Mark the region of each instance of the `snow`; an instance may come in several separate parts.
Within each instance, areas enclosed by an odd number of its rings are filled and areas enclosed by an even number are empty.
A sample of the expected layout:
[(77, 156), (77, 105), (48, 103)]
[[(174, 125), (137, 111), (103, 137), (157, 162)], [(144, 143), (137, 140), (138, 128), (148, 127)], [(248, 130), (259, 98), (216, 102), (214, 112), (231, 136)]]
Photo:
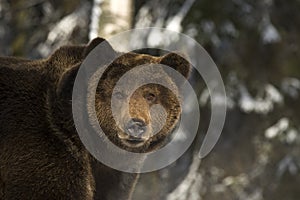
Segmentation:
[(262, 20), (262, 33), (261, 31), (262, 42), (265, 44), (269, 44), (279, 42), (281, 41), (281, 37), (278, 31), (275, 27), (271, 22), (270, 17), (268, 13), (266, 13)]
[(265, 137), (269, 139), (271, 139), (281, 134), (289, 128), (289, 119), (285, 118), (281, 118), (276, 124), (268, 128), (265, 132)]
[(290, 144), (296, 141), (297, 138), (299, 133), (298, 133), (296, 129), (290, 129), (287, 133), (286, 137), (286, 141), (289, 145)]
[(268, 24), (264, 29), (262, 33), (262, 39), (264, 44), (273, 43), (277, 42), (281, 40), (281, 38), (277, 30), (272, 24)]
[(281, 86), (282, 91), (286, 94), (295, 99), (297, 99), (299, 97), (300, 87), (300, 80), (295, 78), (287, 77), (289, 78), (286, 78), (282, 81)]
[(262, 96), (252, 97), (248, 90), (245, 86), (241, 84), (239, 87), (240, 96), (239, 105), (241, 109), (242, 110), (247, 113), (253, 112), (262, 114), (266, 114), (272, 111), (275, 103), (279, 104), (283, 102), (283, 98), (281, 94), (273, 85), (269, 84), (267, 84), (264, 88), (265, 97)]

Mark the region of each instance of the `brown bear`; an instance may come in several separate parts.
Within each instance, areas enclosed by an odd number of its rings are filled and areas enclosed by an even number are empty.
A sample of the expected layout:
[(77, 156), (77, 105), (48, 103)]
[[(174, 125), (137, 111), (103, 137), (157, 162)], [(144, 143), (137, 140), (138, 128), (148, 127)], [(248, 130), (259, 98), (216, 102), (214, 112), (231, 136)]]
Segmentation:
[[(31, 60), (9, 57), (0, 57), (0, 200), (23, 199), (68, 199), (89, 200), (93, 199), (110, 200), (116, 199), (121, 200), (130, 199), (132, 191), (139, 175), (121, 172), (111, 168), (97, 161), (87, 150), (77, 134), (72, 115), (72, 90), (77, 73), (82, 63), (91, 50), (105, 40), (98, 37), (86, 46), (64, 46), (54, 52), (49, 58), (40, 60)], [(130, 52), (123, 54), (107, 67), (97, 86), (95, 101), (96, 114), (100, 125), (109, 140), (125, 150), (133, 152), (149, 152), (157, 149), (164, 145), (170, 136), (179, 119), (181, 112), (180, 102), (170, 90), (157, 84), (148, 84), (138, 88), (129, 98), (122, 92), (115, 93), (117, 99), (130, 98), (129, 109), (130, 116), (122, 115), (124, 126), (118, 126), (114, 121), (111, 110), (110, 101), (113, 89), (119, 78), (127, 71), (141, 64), (161, 63), (169, 66), (181, 73), (184, 77), (188, 77), (190, 69), (189, 61), (174, 53), (158, 57)], [(146, 127), (159, 120), (150, 115), (150, 107), (155, 104), (161, 104), (166, 110), (167, 118), (163, 127), (157, 134), (153, 135)], [(170, 78), (167, 72), (160, 72), (160, 79), (164, 79), (176, 88), (178, 84)]]

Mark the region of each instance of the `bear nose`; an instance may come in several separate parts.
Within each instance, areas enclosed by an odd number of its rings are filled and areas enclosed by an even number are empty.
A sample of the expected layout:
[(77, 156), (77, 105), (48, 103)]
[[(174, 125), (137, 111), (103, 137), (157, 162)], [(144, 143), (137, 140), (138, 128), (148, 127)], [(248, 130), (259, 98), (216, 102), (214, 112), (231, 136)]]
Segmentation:
[(132, 118), (127, 124), (126, 127), (126, 131), (125, 131), (130, 137), (130, 139), (142, 139), (142, 135), (146, 132), (146, 125), (144, 121), (136, 118)]

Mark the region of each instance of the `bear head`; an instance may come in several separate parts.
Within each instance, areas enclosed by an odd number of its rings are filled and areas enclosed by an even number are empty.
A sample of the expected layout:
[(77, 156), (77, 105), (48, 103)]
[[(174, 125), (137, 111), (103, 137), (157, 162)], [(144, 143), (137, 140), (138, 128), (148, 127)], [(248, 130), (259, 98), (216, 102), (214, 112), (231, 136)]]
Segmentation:
[[(168, 53), (162, 56), (155, 56), (131, 52), (125, 53), (115, 53), (119, 55), (112, 63), (110, 63), (102, 73), (101, 78), (97, 81), (95, 97), (95, 110), (99, 124), (104, 133), (113, 144), (125, 150), (133, 152), (150, 152), (163, 146), (170, 140), (173, 132), (180, 120), (182, 110), (179, 89), (183, 82), (176, 80), (172, 76), (170, 71), (158, 66), (163, 65), (167, 66), (179, 73), (187, 80), (191, 68), (189, 62), (182, 56), (173, 52)], [(58, 98), (66, 98), (74, 83), (80, 63), (66, 71), (60, 78), (57, 88)], [(97, 45), (105, 40), (99, 38), (94, 40), (87, 46), (83, 52), (83, 57), (87, 56)], [(137, 85), (139, 80), (149, 79), (145, 84)], [(110, 51), (114, 51), (112, 47), (105, 41), (110, 49)], [(101, 65), (98, 69), (101, 70)], [(96, 77), (98, 72), (95, 72)]]

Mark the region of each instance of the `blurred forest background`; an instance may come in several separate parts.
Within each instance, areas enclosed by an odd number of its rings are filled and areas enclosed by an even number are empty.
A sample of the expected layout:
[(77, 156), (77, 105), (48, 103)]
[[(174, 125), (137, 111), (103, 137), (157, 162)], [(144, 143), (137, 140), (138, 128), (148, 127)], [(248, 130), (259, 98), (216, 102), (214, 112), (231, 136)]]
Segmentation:
[(97, 36), (108, 37), (126, 29), (152, 26), (165, 28), (184, 33), (194, 38), (207, 50), (218, 66), (226, 86), (228, 104), (226, 123), (220, 139), (212, 152), (200, 162), (196, 156), (209, 122), (210, 112), (210, 105), (205, 85), (198, 81), (197, 88), (201, 105), (201, 124), (197, 139), (192, 147), (177, 161), (165, 169), (142, 175), (134, 195), (136, 200), (239, 200), (300, 200), (300, 47), (300, 0), (230, 0), (226, 1), (212, 0), (96, 0), (26, 0), (0, 0), (0, 54), (26, 57), (35, 59), (46, 57), (55, 49), (64, 44), (82, 44)]

